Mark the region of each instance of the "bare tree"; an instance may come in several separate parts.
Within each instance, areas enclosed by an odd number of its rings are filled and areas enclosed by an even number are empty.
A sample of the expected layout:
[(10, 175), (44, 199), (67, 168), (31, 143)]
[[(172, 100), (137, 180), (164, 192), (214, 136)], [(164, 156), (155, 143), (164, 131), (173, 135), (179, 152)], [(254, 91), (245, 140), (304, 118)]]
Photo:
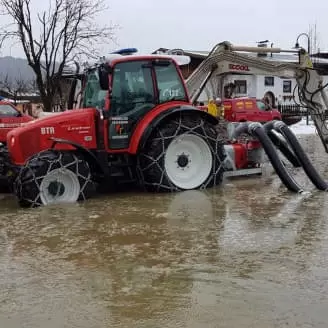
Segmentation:
[(6, 41), (15, 39), (21, 44), (27, 59), (28, 63), (35, 73), (36, 78), (36, 82), (45, 111), (51, 111), (54, 97), (57, 91), (59, 81), (63, 74), (65, 66), (71, 63), (71, 61), (84, 56), (99, 56), (97, 50), (101, 44), (110, 42), (113, 38), (114, 26), (109, 26), (101, 27), (96, 24), (96, 19), (98, 15), (106, 9), (105, 0), (50, 0), (49, 9), (37, 13), (35, 17), (31, 14), (36, 11), (32, 6), (32, 0), (0, 0), (0, 4), (3, 8), (3, 14), (7, 15), (13, 23), (1, 29), (1, 45)]
[(31, 92), (33, 91), (33, 87), (34, 81), (28, 81), (24, 80), (21, 76), (15, 77), (17, 78), (11, 78), (7, 73), (4, 77), (0, 75), (0, 89), (8, 94), (8, 96), (14, 100), (15, 105), (17, 104), (17, 100), (25, 93)]

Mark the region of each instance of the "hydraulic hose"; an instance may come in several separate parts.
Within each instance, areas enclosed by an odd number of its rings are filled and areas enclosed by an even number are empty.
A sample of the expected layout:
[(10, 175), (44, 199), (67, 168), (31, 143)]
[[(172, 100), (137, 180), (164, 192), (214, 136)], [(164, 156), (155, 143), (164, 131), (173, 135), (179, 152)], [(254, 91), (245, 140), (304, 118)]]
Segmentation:
[(305, 172), (311, 181), (319, 190), (328, 191), (328, 185), (326, 181), (322, 178), (312, 164), (309, 158), (300, 144), (296, 136), (284, 122), (280, 121), (276, 121), (273, 125), (274, 129), (282, 134), (288, 142), (290, 146), (294, 152), (302, 166)]
[(257, 137), (261, 143), (271, 163), (277, 174), (288, 190), (299, 193), (303, 192), (303, 190), (292, 177), (291, 177), (286, 168), (281, 161), (278, 155), (274, 145), (268, 136), (261, 123), (253, 122), (249, 123), (245, 122), (240, 124), (234, 131), (232, 135), (232, 139), (236, 139), (242, 133), (246, 133), (253, 136)]
[(281, 152), (290, 163), (295, 167), (301, 167), (301, 163), (299, 161), (297, 157), (291, 149), (288, 143), (282, 134), (275, 130), (274, 129), (274, 122), (276, 121), (272, 121), (265, 123), (263, 126), (269, 137), (273, 143)]

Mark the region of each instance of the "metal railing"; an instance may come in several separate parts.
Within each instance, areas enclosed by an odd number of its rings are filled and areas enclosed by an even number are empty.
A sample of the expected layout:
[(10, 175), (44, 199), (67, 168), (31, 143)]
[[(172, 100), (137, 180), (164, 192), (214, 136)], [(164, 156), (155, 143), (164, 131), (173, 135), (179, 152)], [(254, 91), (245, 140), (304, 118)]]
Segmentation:
[(278, 105), (278, 109), (280, 112), (283, 120), (287, 120), (287, 121), (291, 119), (293, 120), (297, 118), (302, 119), (302, 118), (306, 118), (306, 124), (308, 125), (310, 120), (312, 120), (310, 113), (308, 108), (295, 104), (291, 105)]
[(280, 112), (283, 117), (294, 116), (306, 116), (308, 115), (308, 111), (307, 108), (301, 106), (296, 104), (279, 104), (278, 107), (279, 112)]

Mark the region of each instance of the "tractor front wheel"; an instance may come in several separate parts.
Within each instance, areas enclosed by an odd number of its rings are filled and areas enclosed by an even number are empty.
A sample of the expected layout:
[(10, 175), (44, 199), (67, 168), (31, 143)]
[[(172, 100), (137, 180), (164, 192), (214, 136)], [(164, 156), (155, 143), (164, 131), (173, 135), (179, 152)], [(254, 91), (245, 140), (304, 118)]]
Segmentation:
[(157, 128), (147, 142), (144, 148), (138, 157), (138, 163), (137, 167), (141, 184), (146, 190), (155, 191), (173, 191), (197, 189), (204, 189), (221, 183), (223, 174), (224, 149), (221, 138), (218, 135), (214, 126), (205, 121), (201, 116), (181, 113), (180, 116), (165, 122)]
[(82, 158), (71, 152), (61, 152), (53, 150), (49, 150), (40, 153), (32, 157), (21, 170), (14, 184), (14, 189), (20, 205), (23, 207), (35, 207), (45, 205), (63, 203), (73, 203), (80, 200), (84, 200), (90, 197), (95, 190), (95, 185), (92, 179), (90, 169), (88, 163)]

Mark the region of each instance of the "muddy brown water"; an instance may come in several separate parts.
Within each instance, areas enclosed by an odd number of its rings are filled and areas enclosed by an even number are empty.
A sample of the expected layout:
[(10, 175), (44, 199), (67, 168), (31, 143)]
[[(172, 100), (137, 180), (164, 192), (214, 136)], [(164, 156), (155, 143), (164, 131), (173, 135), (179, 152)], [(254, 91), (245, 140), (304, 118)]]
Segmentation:
[[(302, 195), (288, 193), (268, 165), (263, 177), (226, 180), (222, 186), (206, 191), (194, 191), (166, 195), (127, 193), (102, 196), (80, 204), (25, 210), (19, 209), (11, 196), (3, 196), (0, 203), (0, 328), (51, 328), (72, 327), (91, 328), (114, 327), (262, 327), (328, 327), (328, 259), (327, 194), (315, 190), (301, 170), (294, 171), (298, 181), (310, 192)], [(328, 179), (328, 154), (324, 153), (318, 137), (302, 137), (302, 142), (308, 150), (318, 170)]]

